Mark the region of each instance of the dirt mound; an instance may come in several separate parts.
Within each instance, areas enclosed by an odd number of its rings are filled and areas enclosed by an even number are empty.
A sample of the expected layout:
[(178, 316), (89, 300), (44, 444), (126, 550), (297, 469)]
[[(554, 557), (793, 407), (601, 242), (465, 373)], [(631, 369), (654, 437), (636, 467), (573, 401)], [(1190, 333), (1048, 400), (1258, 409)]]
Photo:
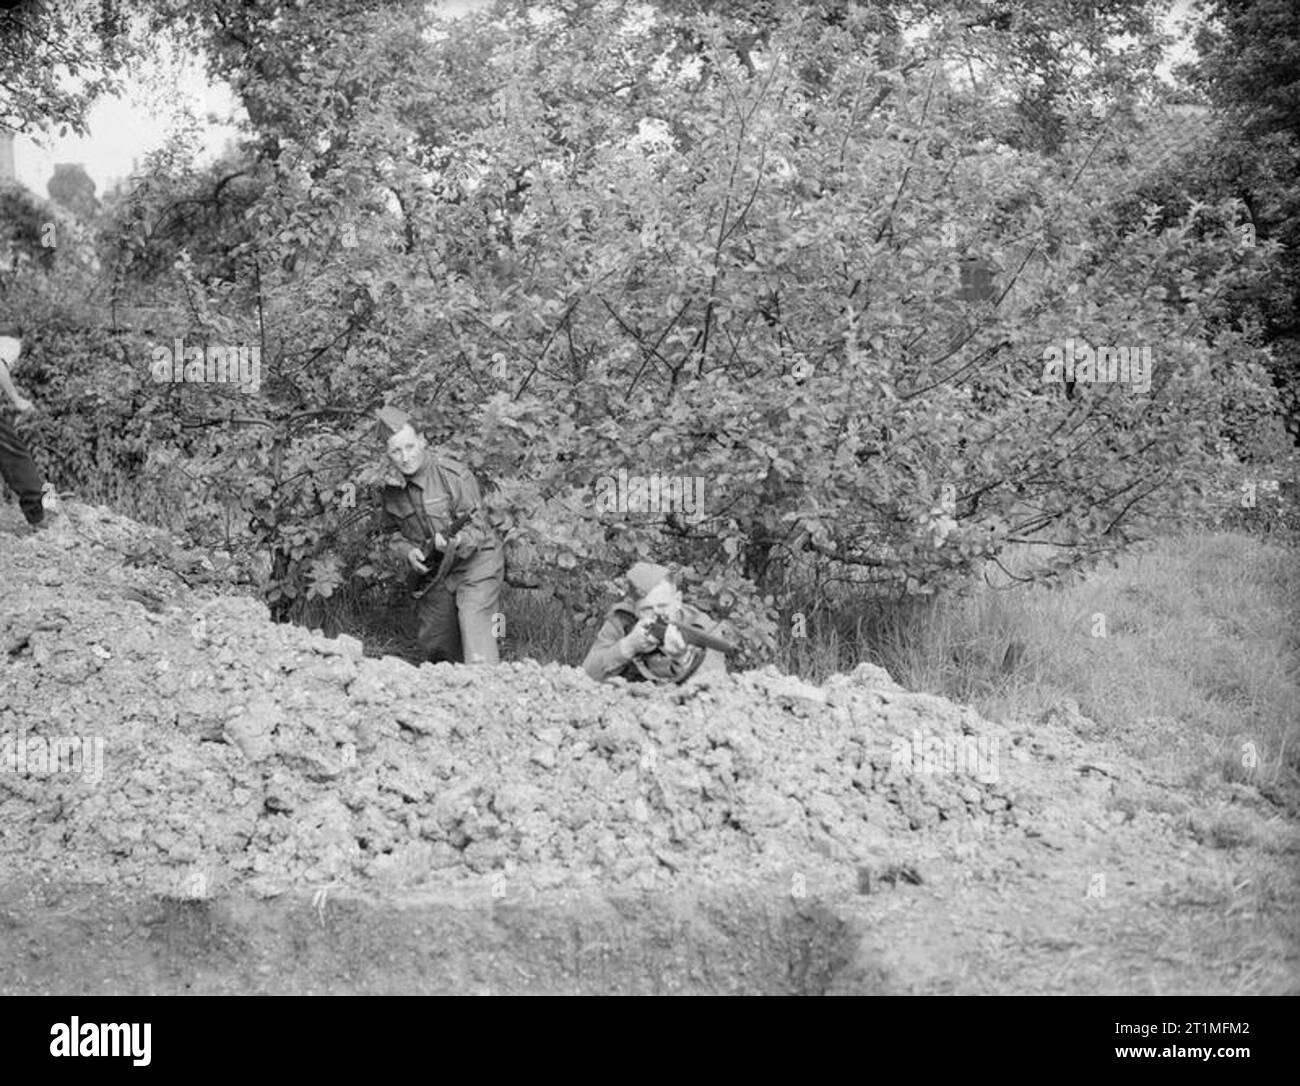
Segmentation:
[[(1099, 762), (1065, 724), (1003, 728), (943, 699), (905, 691), (871, 665), (815, 688), (765, 669), (678, 691), (593, 683), (577, 669), (520, 662), (489, 670), (365, 658), (359, 642), (272, 624), (262, 603), (240, 595), (206, 595), (157, 567), (123, 563), (121, 540), (140, 529), (105, 512), (73, 506), (56, 534), (0, 537), (0, 632), (0, 846), (8, 869), (55, 884), (95, 885), (200, 903), (232, 895), (266, 901), (289, 895), (458, 893), (482, 902), (696, 892), (705, 887), (859, 904), (882, 890), (989, 879), (1121, 823), (1138, 823), (1132, 845), (1178, 816), (1136, 769)], [(1119, 784), (1127, 789), (1127, 808), (1108, 809)], [(1073, 872), (1083, 897), (1087, 867)]]
[[(70, 601), (67, 574), (48, 570), (32, 550), (14, 556), (37, 580), (0, 621), (9, 678), (0, 708), (0, 724), (30, 772), (4, 777), (0, 816), (6, 830), (40, 864), (72, 863), (81, 879), (132, 880), (159, 891), (236, 881), (257, 895), (329, 884), (418, 886), (497, 873), (542, 888), (573, 882), (652, 889), (679, 879), (729, 879), (757, 867), (799, 872), (813, 863), (855, 880), (854, 865), (876, 862), (911, 831), (972, 818), (1012, 827), (1025, 813), (1001, 780), (997, 754), (1013, 745), (1005, 731), (943, 700), (906, 692), (869, 664), (819, 690), (768, 670), (674, 691), (596, 684), (576, 669), (516, 662), (492, 671), (364, 658), (359, 642), (271, 624), (265, 606), (239, 595), (157, 604), (107, 583)], [(80, 773), (43, 765), (68, 737), (83, 738)], [(971, 774), (944, 774), (945, 738), (973, 751)], [(939, 773), (913, 773), (910, 746), (933, 739)], [(102, 743), (102, 782), (95, 780), (96, 743)]]

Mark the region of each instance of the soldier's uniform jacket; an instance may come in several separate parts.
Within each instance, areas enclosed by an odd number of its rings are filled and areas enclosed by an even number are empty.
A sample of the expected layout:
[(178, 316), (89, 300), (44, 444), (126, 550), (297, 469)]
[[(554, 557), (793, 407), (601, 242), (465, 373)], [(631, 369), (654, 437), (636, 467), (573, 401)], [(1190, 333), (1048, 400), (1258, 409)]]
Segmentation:
[(392, 549), (404, 566), (411, 546), (426, 549), (429, 541), (421, 524), (420, 509), (425, 513), (432, 529), (446, 537), (453, 521), (464, 512), (475, 510), (474, 518), (458, 533), (458, 555), (443, 584), (452, 592), (473, 573), (475, 580), (488, 570), (489, 565), (503, 566), (504, 562), (500, 540), (486, 518), (477, 481), (467, 466), (430, 451), (422, 468), (410, 477), (398, 473), (389, 477), (381, 489), (382, 530), (401, 533), (392, 540)]
[[(681, 660), (674, 660), (660, 649), (628, 659), (618, 643), (638, 622), (637, 610), (632, 602), (624, 601), (615, 605), (608, 613), (595, 641), (584, 660), (583, 669), (594, 679), (600, 681), (619, 676), (631, 681), (651, 681), (659, 683), (684, 683), (698, 673), (722, 674), (726, 671), (724, 654), (716, 650), (690, 645)], [(722, 624), (696, 608), (682, 604), (680, 626), (690, 625), (703, 632), (718, 634)]]

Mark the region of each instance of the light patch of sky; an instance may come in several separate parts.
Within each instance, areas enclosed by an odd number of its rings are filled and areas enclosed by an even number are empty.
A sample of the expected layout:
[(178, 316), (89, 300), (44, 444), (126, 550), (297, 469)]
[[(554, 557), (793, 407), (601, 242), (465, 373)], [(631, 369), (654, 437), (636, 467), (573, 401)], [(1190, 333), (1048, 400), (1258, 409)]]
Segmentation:
[[(1188, 24), (1192, 0), (1172, 0), (1170, 7), (1159, 19), (1161, 30), (1172, 38), (1155, 72), (1164, 83), (1174, 82), (1173, 67), (1196, 58), (1192, 40), (1194, 28)], [(983, 89), (993, 98), (998, 97), (998, 89), (987, 83), (988, 70), (985, 65), (971, 60), (963, 64), (954, 64), (948, 74), (956, 86), (970, 88), (973, 79), (984, 81)], [(932, 19), (904, 29), (902, 36), (907, 44), (913, 45), (928, 35), (938, 25)], [(1110, 38), (1107, 43), (1113, 48), (1122, 49), (1136, 44), (1136, 39), (1126, 35)], [(1004, 96), (1010, 93), (1009, 88), (1004, 88)]]
[(643, 118), (639, 123), (638, 133), (627, 141), (630, 147), (648, 153), (654, 153), (671, 149), (674, 141), (668, 125), (662, 118)]
[(1190, 12), (1192, 0), (1174, 0), (1171, 9), (1162, 20), (1163, 29), (1176, 38), (1166, 55), (1164, 62), (1158, 70), (1163, 77), (1169, 78), (1173, 66), (1194, 60), (1196, 55), (1192, 40), (1195, 28), (1189, 24)]
[[(50, 134), (33, 137), (22, 133), (15, 138), (15, 171), (18, 181), (43, 197), (56, 163), (80, 163), (96, 183), (98, 196), (130, 175), (144, 156), (178, 138), (188, 113), (196, 117), (196, 166), (216, 159), (238, 132), (233, 121), (242, 111), (232, 90), (223, 83), (214, 84), (204, 71), (202, 59), (195, 53), (180, 55), (164, 39), (156, 42), (156, 59), (147, 72), (130, 74), (124, 81), (124, 93), (119, 97), (102, 99), (90, 109), (87, 119), (88, 136)], [(454, 18), (488, 7), (492, 0), (435, 0), (435, 15)]]
[(629, 9), (629, 17), (622, 28), (624, 32), (630, 35), (642, 34), (649, 30), (653, 24), (656, 12), (653, 6), (649, 4), (638, 4)]
[(15, 171), (18, 181), (42, 196), (57, 163), (81, 163), (96, 184), (98, 196), (131, 174), (144, 155), (184, 137), (190, 127), (197, 165), (216, 159), (238, 132), (233, 122), (240, 108), (232, 91), (223, 83), (213, 83), (204, 71), (201, 59), (193, 54), (182, 54), (166, 41), (157, 42), (154, 62), (147, 70), (129, 74), (123, 81), (123, 95), (99, 100), (89, 111), (87, 122), (88, 135), (18, 135), (15, 139)]
[[(87, 137), (50, 135), (37, 140), (22, 134), (15, 139), (15, 166), (18, 180), (43, 196), (56, 163), (81, 162), (101, 193), (128, 176), (144, 155), (181, 136), (187, 114), (198, 120), (194, 133), (197, 165), (215, 159), (238, 132), (233, 122), (240, 108), (230, 87), (210, 82), (196, 54), (179, 55), (160, 42), (156, 62), (147, 72), (127, 77), (124, 96), (100, 101), (89, 112)], [(1193, 56), (1190, 35), (1179, 26), (1187, 18), (1190, 0), (1175, 0), (1163, 20), (1166, 30), (1178, 37), (1159, 72), (1168, 79), (1172, 65)], [(435, 11), (439, 17), (454, 18), (488, 7), (491, 0), (438, 0)], [(626, 30), (636, 33), (641, 19), (649, 18), (652, 8), (643, 4)], [(544, 19), (545, 4), (530, 10), (530, 17)], [(659, 135), (642, 129), (642, 140)], [(924, 28), (915, 28), (913, 35), (923, 35)]]
[(445, 17), (457, 17), (476, 10), (480, 10), (489, 6), (491, 0), (440, 0), (435, 7), (436, 14)]

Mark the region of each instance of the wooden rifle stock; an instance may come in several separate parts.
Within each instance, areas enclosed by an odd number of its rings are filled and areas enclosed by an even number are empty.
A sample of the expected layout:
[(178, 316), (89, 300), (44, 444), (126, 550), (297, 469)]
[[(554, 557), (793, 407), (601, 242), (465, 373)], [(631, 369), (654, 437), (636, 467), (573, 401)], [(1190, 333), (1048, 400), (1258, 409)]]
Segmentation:
[[(429, 591), (444, 581), (458, 555), (457, 547), (452, 543), (444, 552), (437, 549), (434, 541), (430, 539), (422, 559), (424, 565), (431, 571), (420, 575), (412, 592), (412, 598), (420, 599)], [(474, 514), (472, 510), (455, 518), (450, 524), (447, 534), (448, 541), (458, 534), (471, 520)]]

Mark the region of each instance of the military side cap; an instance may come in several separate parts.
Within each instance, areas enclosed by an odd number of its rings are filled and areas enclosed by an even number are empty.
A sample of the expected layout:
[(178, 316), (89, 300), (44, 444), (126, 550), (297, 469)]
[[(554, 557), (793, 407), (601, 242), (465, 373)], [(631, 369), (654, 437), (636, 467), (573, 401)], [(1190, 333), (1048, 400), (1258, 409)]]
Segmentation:
[(386, 432), (385, 436), (390, 437), (406, 426), (411, 424), (410, 416), (399, 408), (387, 406), (377, 410), (374, 415)]
[(669, 570), (661, 565), (644, 562), (637, 562), (628, 572), (626, 576), (629, 583), (636, 594), (636, 599), (641, 599), (658, 585), (669, 578)]

